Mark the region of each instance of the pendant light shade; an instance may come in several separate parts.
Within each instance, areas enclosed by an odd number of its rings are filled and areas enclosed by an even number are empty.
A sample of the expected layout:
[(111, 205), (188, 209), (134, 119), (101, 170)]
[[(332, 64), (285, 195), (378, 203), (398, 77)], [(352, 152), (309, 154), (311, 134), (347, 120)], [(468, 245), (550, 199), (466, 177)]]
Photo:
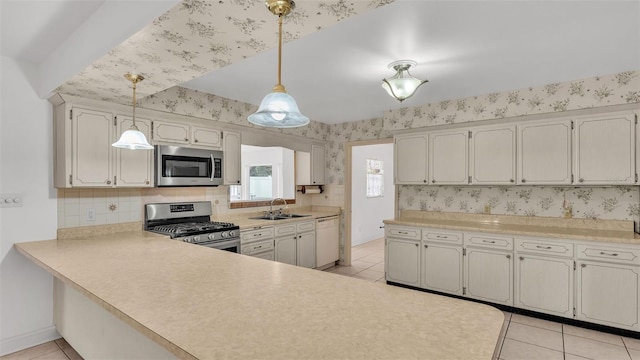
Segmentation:
[(429, 81), (426, 80), (420, 80), (412, 76), (409, 72), (409, 68), (418, 64), (414, 61), (408, 60), (401, 60), (389, 64), (389, 68), (396, 70), (396, 74), (388, 79), (383, 79), (382, 86), (389, 94), (391, 96), (395, 98), (401, 102), (410, 97), (413, 96), (418, 87)]
[(132, 103), (133, 107), (132, 118), (132, 126), (127, 130), (123, 132), (119, 140), (111, 145), (114, 147), (135, 150), (148, 150), (153, 149), (153, 146), (149, 144), (145, 136), (138, 128), (135, 124), (136, 94), (136, 84), (145, 79), (140, 75), (127, 73), (124, 77), (133, 83), (133, 92)]
[(301, 114), (293, 97), (286, 93), (285, 87), (281, 84), (282, 32), (282, 18), (288, 14), (295, 8), (295, 2), (288, 0), (266, 0), (266, 6), (273, 14), (278, 16), (279, 24), (278, 63), (278, 82), (271, 93), (267, 94), (262, 101), (257, 112), (247, 117), (248, 121), (253, 124), (261, 126), (279, 128), (290, 128), (304, 126), (309, 123), (309, 118)]

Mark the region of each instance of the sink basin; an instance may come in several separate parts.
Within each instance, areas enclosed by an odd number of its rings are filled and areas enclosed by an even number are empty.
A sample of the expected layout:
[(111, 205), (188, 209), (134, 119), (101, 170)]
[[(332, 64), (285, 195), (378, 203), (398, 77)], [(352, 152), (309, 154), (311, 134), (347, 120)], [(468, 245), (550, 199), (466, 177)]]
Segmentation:
[(296, 218), (305, 217), (309, 216), (311, 215), (290, 214), (282, 214), (278, 215), (265, 215), (257, 217), (253, 217), (249, 219), (262, 220), (280, 220)]

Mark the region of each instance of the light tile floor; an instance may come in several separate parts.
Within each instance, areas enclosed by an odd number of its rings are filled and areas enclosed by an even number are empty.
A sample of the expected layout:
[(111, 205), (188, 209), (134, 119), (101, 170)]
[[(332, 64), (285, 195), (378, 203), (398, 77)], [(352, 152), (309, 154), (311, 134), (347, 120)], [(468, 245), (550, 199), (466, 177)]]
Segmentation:
[[(497, 347), (498, 358), (502, 360), (582, 360), (586, 359), (601, 360), (640, 360), (640, 340), (582, 328), (504, 311), (505, 321)], [(378, 239), (352, 248), (352, 266), (337, 266), (324, 270), (330, 272), (374, 282), (385, 283), (384, 274), (384, 239)], [(45, 359), (52, 360), (73, 360), (82, 359), (62, 338), (54, 341), (43, 344), (12, 354), (0, 357), (1, 360)]]

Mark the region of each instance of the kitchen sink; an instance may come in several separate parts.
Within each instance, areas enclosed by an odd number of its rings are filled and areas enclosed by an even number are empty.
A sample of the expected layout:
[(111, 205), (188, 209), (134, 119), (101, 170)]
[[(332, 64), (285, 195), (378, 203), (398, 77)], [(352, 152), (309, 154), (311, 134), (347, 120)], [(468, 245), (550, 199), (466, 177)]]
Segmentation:
[(310, 216), (311, 215), (290, 214), (273, 214), (271, 215), (267, 214), (257, 217), (252, 217), (249, 219), (262, 220), (280, 220), (298, 218)]

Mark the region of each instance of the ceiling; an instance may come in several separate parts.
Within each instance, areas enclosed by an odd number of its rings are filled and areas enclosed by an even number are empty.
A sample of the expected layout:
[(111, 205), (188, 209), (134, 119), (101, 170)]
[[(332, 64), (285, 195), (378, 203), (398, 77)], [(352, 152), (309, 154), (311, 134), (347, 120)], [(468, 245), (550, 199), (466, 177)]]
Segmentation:
[[(640, 1), (424, 1), (400, 0), (322, 1), (298, 0), (296, 8), (284, 23), (283, 84), (297, 101), (302, 113), (314, 120), (326, 123), (338, 123), (382, 117), (383, 111), (435, 102), (640, 69)], [(157, 1), (1, 0), (0, 9), (2, 20), (2, 55), (37, 64), (39, 71), (38, 94), (43, 98), (56, 91), (123, 103), (130, 101), (130, 86), (122, 76), (127, 71), (141, 72), (147, 79), (137, 87), (141, 98), (174, 86), (181, 86), (257, 105), (276, 83), (277, 57), (277, 18), (266, 10), (261, 0), (169, 0)], [(414, 76), (429, 80), (413, 97), (401, 103), (388, 96), (380, 86), (382, 78), (394, 74), (386, 65), (401, 58), (415, 60), (419, 65), (411, 71)]]

